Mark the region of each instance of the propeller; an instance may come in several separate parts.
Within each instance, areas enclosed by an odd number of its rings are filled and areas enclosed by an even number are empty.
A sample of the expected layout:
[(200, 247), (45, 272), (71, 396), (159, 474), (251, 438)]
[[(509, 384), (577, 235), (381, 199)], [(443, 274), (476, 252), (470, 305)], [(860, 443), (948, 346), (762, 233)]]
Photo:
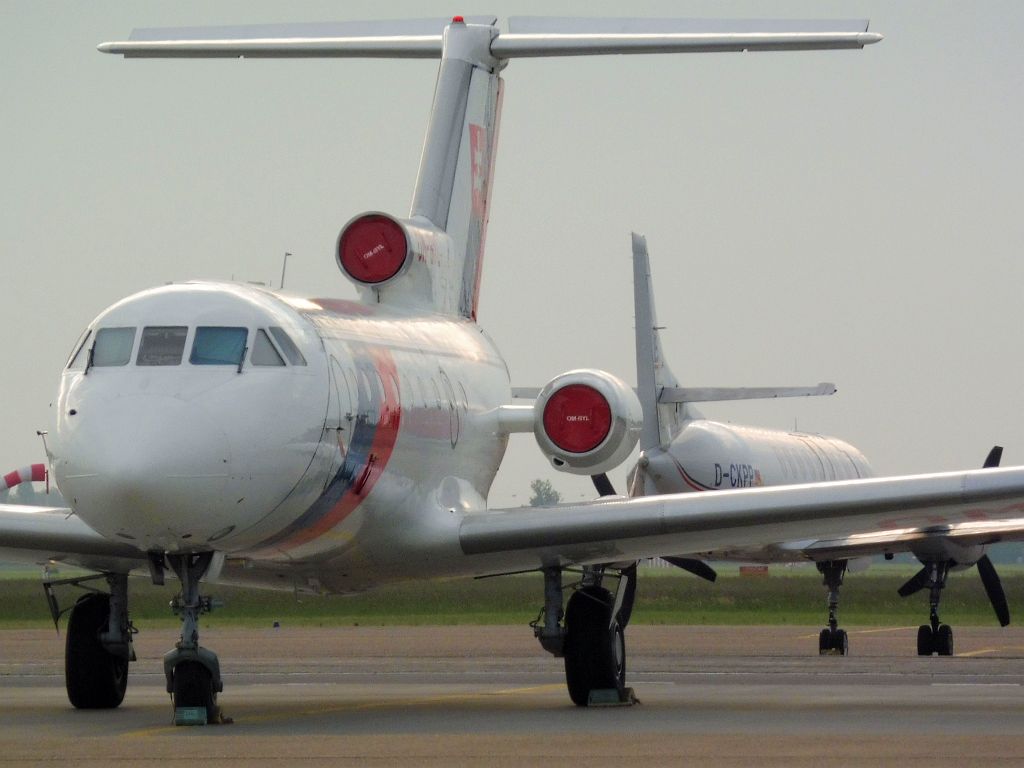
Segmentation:
[(924, 567), (913, 576), (898, 589), (898, 593), (900, 597), (906, 597), (919, 591), (929, 585), (929, 575), (927, 567)]
[(592, 475), (591, 478), (595, 488), (601, 497), (615, 495), (615, 491), (606, 473), (599, 473), (601, 474)]
[[(979, 559), (976, 564), (987, 595), (995, 611), (998, 620), (1001, 626), (1007, 626), (1010, 622), (1009, 609), (1001, 581), (987, 553)], [(1001, 446), (995, 445), (990, 451), (983, 465), (985, 469), (998, 467), (1000, 463), (1003, 449)]]
[(990, 451), (983, 465), (983, 469), (993, 468), (997, 468), (1000, 464), (1003, 449), (1001, 446), (995, 445)]
[[(976, 564), (987, 596), (995, 612), (1001, 626), (1007, 626), (1010, 622), (1009, 608), (1001, 580), (990, 559), (987, 554), (979, 558)], [(901, 597), (906, 597), (920, 590), (929, 585), (929, 570), (926, 565), (899, 588), (898, 593)], [(1003, 448), (997, 445), (992, 448), (984, 461), (983, 469), (997, 468), (1000, 464)]]
[(694, 575), (711, 582), (715, 582), (717, 578), (717, 574), (715, 570), (702, 561), (697, 559), (672, 556), (662, 556), (662, 559), (671, 564)]
[[(717, 572), (701, 560), (674, 556), (663, 556), (662, 559), (679, 568), (708, 581), (713, 582), (717, 579)], [(590, 476), (595, 488), (601, 496), (615, 495), (614, 489), (606, 473)], [(635, 585), (635, 570), (630, 581)], [(632, 607), (632, 600), (630, 600), (630, 612)]]
[(1007, 626), (1010, 622), (1008, 605), (1000, 579), (992, 563), (987, 555), (983, 555), (976, 564), (987, 595), (995, 611), (998, 620), (1001, 626)]

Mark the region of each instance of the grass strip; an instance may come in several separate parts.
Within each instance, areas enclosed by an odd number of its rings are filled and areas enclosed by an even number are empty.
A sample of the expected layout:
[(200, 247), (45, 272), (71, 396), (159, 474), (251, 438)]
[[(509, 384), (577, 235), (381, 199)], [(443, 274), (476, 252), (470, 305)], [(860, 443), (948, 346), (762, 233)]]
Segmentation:
[[(542, 604), (542, 580), (538, 573), (474, 581), (424, 582), (387, 587), (359, 595), (319, 597), (215, 585), (207, 591), (225, 605), (202, 619), (205, 627), (271, 627), (275, 621), (284, 626), (503, 624), (524, 624), (535, 617)], [(810, 568), (776, 569), (767, 577), (745, 577), (727, 569), (714, 584), (678, 572), (641, 571), (633, 622), (641, 624), (768, 625), (824, 625), (827, 616), (826, 591), (818, 574)], [(924, 623), (928, 614), (927, 591), (902, 600), (895, 591), (915, 569), (904, 567), (847, 575), (839, 611), (843, 626), (903, 626)], [(975, 569), (950, 575), (940, 610), (944, 621), (954, 625), (989, 625), (997, 622)], [(39, 579), (23, 577), (0, 579), (0, 628), (44, 626), (51, 625)], [(141, 579), (130, 581), (131, 616), (137, 626), (158, 627), (178, 625), (167, 605), (176, 592), (176, 582), (158, 588)], [(1016, 567), (1001, 575), (1012, 613), (1024, 605), (1024, 572)], [(79, 591), (66, 586), (60, 593), (61, 607), (71, 606)]]

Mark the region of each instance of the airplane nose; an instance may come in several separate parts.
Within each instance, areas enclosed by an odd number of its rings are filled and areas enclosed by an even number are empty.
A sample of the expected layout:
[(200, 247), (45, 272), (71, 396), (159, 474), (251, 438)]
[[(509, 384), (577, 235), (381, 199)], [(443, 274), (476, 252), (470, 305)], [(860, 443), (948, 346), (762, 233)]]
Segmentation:
[(60, 442), (61, 450), (53, 469), (60, 489), (79, 517), (102, 534), (131, 541), (141, 548), (171, 551), (200, 547), (230, 525), (224, 519), (226, 498), (232, 483), (232, 461), (229, 440), (215, 415), (198, 404), (167, 396), (137, 395), (82, 404), (73, 415), (67, 415)]

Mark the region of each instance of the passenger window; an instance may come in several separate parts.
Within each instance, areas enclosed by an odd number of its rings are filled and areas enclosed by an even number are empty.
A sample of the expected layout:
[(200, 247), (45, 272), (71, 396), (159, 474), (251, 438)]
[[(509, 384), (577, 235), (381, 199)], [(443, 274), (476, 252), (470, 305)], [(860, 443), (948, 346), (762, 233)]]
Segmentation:
[(287, 333), (280, 327), (271, 326), (269, 330), (291, 364), (305, 366), (307, 363), (301, 352)]
[(86, 348), (91, 335), (91, 329), (86, 329), (79, 338), (74, 347), (68, 363), (66, 367), (70, 369), (83, 367), (86, 363), (87, 353), (82, 353)]
[(258, 329), (256, 335), (253, 351), (251, 357), (251, 363), (256, 366), (284, 366), (284, 361), (272, 344), (269, 338), (264, 330)]
[(135, 328), (104, 328), (97, 331), (96, 338), (93, 348), (91, 366), (95, 367), (112, 366), (123, 366), (130, 362), (131, 352), (134, 344)]
[(246, 328), (228, 327), (197, 327), (189, 362), (196, 365), (227, 365), (240, 366), (244, 356), (248, 332)]
[(181, 364), (188, 328), (183, 326), (172, 326), (168, 327), (144, 327), (136, 364), (140, 366), (168, 366)]

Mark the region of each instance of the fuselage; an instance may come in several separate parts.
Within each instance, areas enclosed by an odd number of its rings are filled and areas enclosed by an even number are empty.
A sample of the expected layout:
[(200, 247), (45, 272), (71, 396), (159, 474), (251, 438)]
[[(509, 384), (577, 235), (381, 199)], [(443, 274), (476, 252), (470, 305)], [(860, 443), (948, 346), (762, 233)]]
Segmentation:
[(145, 552), (217, 551), (237, 567), (307, 566), (310, 581), (325, 581), (336, 573), (339, 582), (312, 586), (347, 592), (385, 571), (394, 579), (416, 571), (419, 558), (439, 555), (430, 545), (432, 525), (444, 527), (444, 515), (483, 507), (508, 439), (497, 427), (496, 408), (510, 399), (508, 368), (489, 339), (474, 322), (438, 315), (406, 315), (387, 307), (348, 301), (298, 299), (249, 285), (187, 282), (144, 291), (115, 304), (93, 320), (62, 375), (51, 456), (55, 478), (74, 512), (104, 536), (130, 541)]
[(679, 434), (666, 446), (644, 452), (641, 463), (658, 494), (809, 483), (872, 477), (870, 465), (861, 452), (848, 443), (832, 437), (796, 432), (788, 432), (720, 423), (700, 418), (683, 420)]

